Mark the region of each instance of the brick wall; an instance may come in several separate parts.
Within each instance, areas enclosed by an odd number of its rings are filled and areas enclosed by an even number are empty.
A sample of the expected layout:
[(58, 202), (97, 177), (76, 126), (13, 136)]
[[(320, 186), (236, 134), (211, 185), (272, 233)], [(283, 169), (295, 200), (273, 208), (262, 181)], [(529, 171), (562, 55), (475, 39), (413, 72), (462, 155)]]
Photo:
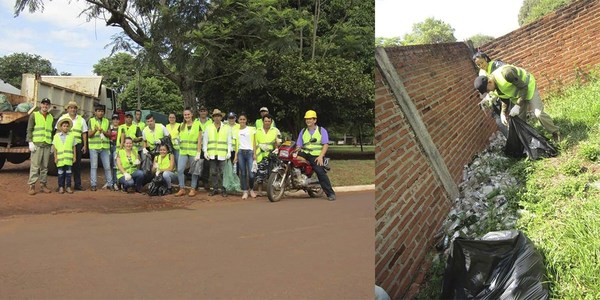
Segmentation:
[(534, 75), (541, 93), (560, 89), (562, 84), (570, 84), (576, 82), (578, 74), (586, 74), (595, 65), (600, 63), (600, 0), (580, 0), (545, 16), (539, 20), (501, 37), (481, 47), (492, 59), (500, 59), (504, 61), (524, 68)]
[[(375, 139), (377, 144), (376, 159), (376, 283), (381, 286), (395, 299), (404, 297), (431, 246), (435, 242), (433, 238), (449, 210), (451, 203), (441, 184), (436, 178), (424, 154), (403, 114), (378, 70), (376, 70)], [(459, 183), (464, 165), (487, 145), (489, 136), (496, 130), (495, 121), (478, 109), (479, 98), (473, 87), (473, 81), (477, 74), (468, 47), (462, 43), (442, 44), (386, 48), (386, 52), (417, 109), (455, 182)]]

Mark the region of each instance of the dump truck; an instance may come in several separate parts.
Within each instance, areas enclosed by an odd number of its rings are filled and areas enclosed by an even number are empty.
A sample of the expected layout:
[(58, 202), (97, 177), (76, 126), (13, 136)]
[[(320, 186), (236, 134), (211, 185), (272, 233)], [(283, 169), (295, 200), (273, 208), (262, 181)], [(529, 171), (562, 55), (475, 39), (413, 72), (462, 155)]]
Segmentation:
[[(49, 98), (52, 102), (50, 112), (54, 116), (55, 122), (66, 112), (66, 106), (69, 101), (76, 101), (79, 107), (78, 112), (86, 120), (93, 116), (96, 105), (103, 105), (105, 109), (105, 115), (108, 119), (114, 113), (120, 114), (122, 119), (123, 112), (117, 107), (117, 92), (102, 85), (102, 76), (48, 76), (33, 74), (23, 74), (20, 95), (0, 91), (0, 97), (6, 98), (12, 107), (31, 107), (26, 112), (12, 110), (0, 111), (0, 170), (6, 161), (16, 164), (22, 163), (31, 157), (26, 138), (27, 125), (30, 114), (39, 109), (40, 101), (45, 98)], [(56, 174), (56, 166), (51, 158), (49, 166), (49, 174)]]

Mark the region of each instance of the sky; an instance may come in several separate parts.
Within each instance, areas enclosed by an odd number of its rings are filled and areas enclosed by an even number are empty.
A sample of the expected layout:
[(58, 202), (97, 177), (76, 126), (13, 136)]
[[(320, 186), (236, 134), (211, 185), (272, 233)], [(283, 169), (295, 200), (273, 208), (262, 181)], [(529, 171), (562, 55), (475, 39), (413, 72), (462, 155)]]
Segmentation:
[(111, 47), (106, 47), (111, 41), (111, 36), (121, 31), (118, 27), (107, 27), (103, 21), (99, 20), (86, 21), (84, 16), (77, 17), (84, 7), (83, 2), (73, 1), (68, 5), (68, 0), (60, 0), (46, 1), (44, 11), (31, 14), (25, 9), (18, 17), (14, 18), (14, 6), (15, 0), (0, 0), (0, 57), (15, 53), (22, 52), (39, 55), (43, 58), (48, 59), (59, 73), (68, 72), (74, 75), (93, 75), (93, 66), (101, 59), (110, 55)]
[(454, 35), (458, 41), (463, 41), (476, 34), (485, 34), (497, 38), (519, 28), (518, 21), (518, 12), (524, 0), (487, 1), (483, 0), (418, 0), (414, 1), (400, 0), (375, 0), (375, 37), (402, 37), (407, 33), (411, 32), (413, 24), (423, 22), (426, 18), (431, 17), (445, 22), (455, 29)]

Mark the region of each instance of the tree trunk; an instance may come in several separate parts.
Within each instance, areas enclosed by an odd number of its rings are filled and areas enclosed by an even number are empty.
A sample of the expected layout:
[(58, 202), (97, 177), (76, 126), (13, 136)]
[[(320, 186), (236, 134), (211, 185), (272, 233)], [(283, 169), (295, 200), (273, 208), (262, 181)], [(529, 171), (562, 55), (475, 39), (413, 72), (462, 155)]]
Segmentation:
[(194, 84), (191, 82), (185, 81), (181, 84), (180, 88), (182, 95), (182, 96), (184, 103), (184, 109), (189, 107), (192, 110), (194, 117), (197, 113), (197, 109), (198, 109), (196, 101), (196, 93)]
[(362, 130), (362, 126), (363, 125), (359, 124), (359, 141), (361, 149), (361, 152), (364, 152), (363, 145)]

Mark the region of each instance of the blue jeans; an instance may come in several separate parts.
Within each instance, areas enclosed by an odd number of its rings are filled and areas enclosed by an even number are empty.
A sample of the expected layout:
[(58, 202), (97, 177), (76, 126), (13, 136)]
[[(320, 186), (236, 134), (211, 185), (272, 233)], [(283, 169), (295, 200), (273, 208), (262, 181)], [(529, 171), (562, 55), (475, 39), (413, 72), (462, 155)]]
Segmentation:
[(110, 156), (109, 149), (90, 149), (90, 164), (91, 168), (90, 177), (90, 183), (92, 187), (97, 187), (97, 178), (98, 158), (99, 154), (102, 162), (102, 166), (104, 170), (105, 176), (105, 180), (107, 185), (111, 186), (114, 184), (110, 165)]
[(144, 175), (143, 171), (139, 170), (136, 170), (133, 174), (131, 174), (132, 178), (129, 180), (125, 180), (125, 178), (123, 175), (120, 179), (119, 177), (119, 182), (121, 185), (123, 190), (125, 190), (131, 187), (135, 187), (135, 188), (137, 192), (141, 192), (144, 180)]
[(163, 173), (163, 177), (167, 185), (167, 188), (171, 188), (172, 186), (172, 181), (177, 179), (177, 177), (175, 174), (175, 173), (168, 171), (164, 171)]
[(241, 188), (244, 192), (250, 189), (253, 189), (254, 183), (254, 172), (252, 172), (253, 156), (253, 150), (239, 150), (238, 155), (238, 171), (240, 175)]
[(116, 183), (117, 180), (115, 179), (117, 178), (116, 173), (117, 169), (116, 160), (117, 151), (116, 150), (116, 145), (111, 145), (110, 148), (110, 161), (112, 178), (115, 180), (112, 180)]
[(174, 150), (173, 153), (176, 165), (178, 163), (180, 150)]
[[(195, 157), (190, 155), (179, 155), (179, 158), (177, 162), (177, 168), (178, 180), (180, 188), (184, 188), (185, 184), (185, 173), (184, 175), (186, 165), (189, 159), (190, 162), (195, 159)], [(198, 175), (193, 175), (192, 173), (191, 188), (196, 189), (198, 181)]]
[(71, 166), (60, 166), (62, 167), (58, 167), (58, 184), (59, 188), (70, 187), (71, 187), (71, 180), (72, 170)]

